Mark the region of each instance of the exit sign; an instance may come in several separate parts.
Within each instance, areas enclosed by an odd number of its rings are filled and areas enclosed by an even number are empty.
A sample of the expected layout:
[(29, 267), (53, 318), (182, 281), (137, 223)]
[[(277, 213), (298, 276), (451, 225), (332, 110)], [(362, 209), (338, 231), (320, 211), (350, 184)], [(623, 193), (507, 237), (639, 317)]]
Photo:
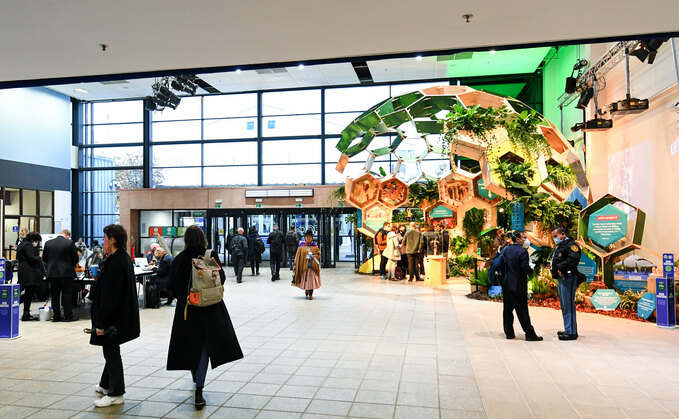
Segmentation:
[(255, 204), (255, 208), (261, 208), (264, 206), (261, 204)]
[(297, 208), (302, 208), (303, 206), (303, 204), (301, 203), (296, 203), (295, 206)]

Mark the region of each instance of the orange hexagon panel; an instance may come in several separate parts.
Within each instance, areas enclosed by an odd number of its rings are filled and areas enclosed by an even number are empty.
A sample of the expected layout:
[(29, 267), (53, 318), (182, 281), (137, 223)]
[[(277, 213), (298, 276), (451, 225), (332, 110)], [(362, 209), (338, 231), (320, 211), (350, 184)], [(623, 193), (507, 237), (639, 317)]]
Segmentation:
[(368, 173), (354, 180), (348, 178), (345, 185), (345, 200), (355, 207), (362, 208), (376, 201), (378, 197), (379, 187), (379, 181), (370, 174)]
[(380, 183), (378, 200), (389, 207), (394, 208), (404, 205), (407, 201), (408, 193), (408, 186), (402, 181), (394, 177), (385, 179)]
[(474, 189), (471, 178), (460, 172), (454, 172), (439, 182), (439, 192), (440, 200), (447, 205), (454, 208), (460, 206), (473, 197)]

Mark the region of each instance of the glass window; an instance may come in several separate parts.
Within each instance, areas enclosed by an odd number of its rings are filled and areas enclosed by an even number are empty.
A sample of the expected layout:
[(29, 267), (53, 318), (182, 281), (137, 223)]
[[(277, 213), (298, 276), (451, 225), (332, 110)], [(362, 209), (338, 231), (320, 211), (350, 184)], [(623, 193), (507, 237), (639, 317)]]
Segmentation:
[(257, 143), (253, 141), (248, 142), (211, 143), (204, 144), (204, 165), (208, 166), (227, 165), (240, 165), (257, 164)]
[[(326, 138), (325, 143), (325, 162), (330, 163), (332, 162), (336, 164), (339, 160), (342, 153), (335, 147), (340, 138)], [(351, 160), (353, 161), (356, 159), (352, 158)]]
[(33, 215), (37, 214), (37, 191), (24, 189), (22, 191), (23, 199), (23, 203), (22, 214), (26, 214)]
[(152, 126), (152, 141), (156, 142), (165, 141), (178, 141), (201, 140), (201, 121), (181, 121), (179, 122), (154, 122)]
[(93, 118), (91, 122), (95, 124), (110, 123), (135, 122), (141, 122), (143, 119), (143, 102), (139, 100), (133, 101), (100, 102), (92, 104)]
[(205, 231), (205, 219), (206, 213), (205, 211), (187, 210), (176, 210), (173, 212), (174, 222), (173, 226), (182, 227), (186, 227), (196, 225), (200, 227)]
[(203, 169), (204, 177), (204, 186), (225, 186), (248, 185), (257, 185), (258, 181), (257, 166), (229, 166), (225, 167), (207, 167)]
[(20, 215), (20, 189), (14, 189), (6, 188), (5, 191), (4, 203), (5, 207), (5, 215)]
[(103, 125), (96, 125), (92, 126), (92, 139), (91, 144), (113, 144), (143, 142), (143, 124), (138, 124)]
[(305, 164), (303, 165), (275, 165), (263, 166), (263, 183), (266, 185), (271, 185), (284, 184), (288, 185), (301, 184), (321, 184), (321, 164)]
[(317, 135), (321, 133), (320, 115), (300, 115), (298, 116), (282, 116), (266, 118), (263, 119), (263, 136), (267, 137), (280, 136), (313, 135)]
[(92, 237), (99, 240), (100, 243), (103, 243), (103, 230), (107, 225), (119, 223), (119, 216), (114, 214), (110, 214), (106, 215), (92, 215)]
[(136, 169), (128, 170), (104, 170), (90, 171), (86, 172), (85, 187), (86, 191), (91, 192), (108, 192), (123, 189), (141, 188), (143, 185), (142, 170)]
[(204, 118), (219, 118), (232, 117), (253, 116), (257, 115), (257, 94), (234, 94), (232, 95), (205, 96), (203, 105), (204, 107)]
[(262, 158), (263, 164), (282, 163), (315, 163), (321, 161), (321, 142), (317, 139), (308, 139), (306, 140), (271, 140), (263, 142), (263, 154)]
[(49, 217), (40, 217), (40, 228), (39, 232), (43, 234), (53, 234), (53, 218)]
[(201, 96), (196, 96), (194, 97), (181, 97), (179, 106), (174, 110), (168, 107), (166, 107), (162, 112), (153, 112), (152, 117), (152, 121), (184, 120), (189, 119), (201, 119)]
[(267, 92), (262, 94), (262, 109), (263, 115), (283, 115), (313, 113), (319, 113), (321, 108), (320, 90), (299, 90), (295, 91)]
[(53, 193), (48, 191), (40, 191), (40, 216), (53, 216)]
[(172, 211), (170, 210), (158, 210), (148, 211), (144, 210), (139, 212), (139, 233), (140, 237), (148, 237), (150, 227), (167, 226), (173, 226)]
[(201, 162), (201, 144), (181, 144), (179, 145), (170, 145), (152, 146), (153, 167), (170, 167), (177, 166), (181, 167), (186, 166), (200, 166)]
[(236, 118), (232, 119), (203, 120), (204, 134), (204, 139), (209, 140), (229, 139), (238, 138), (253, 138), (257, 136), (256, 123), (256, 118)]
[(107, 147), (85, 148), (81, 149), (85, 156), (84, 167), (103, 167), (126, 166), (139, 166), (143, 164), (143, 149), (140, 145), (136, 147)]
[(357, 117), (362, 113), (359, 112), (354, 112), (350, 113), (326, 114), (325, 121), (325, 133), (329, 135), (334, 134), (339, 134)]
[(346, 180), (346, 176), (344, 174), (340, 173), (336, 170), (336, 163), (329, 164), (325, 164), (325, 180), (326, 184), (344, 184)]
[(86, 194), (87, 198), (85, 207), (85, 211), (89, 214), (111, 214), (119, 212), (119, 200), (118, 202), (119, 192), (113, 191), (115, 192), (99, 192)]
[(153, 182), (152, 187), (171, 187), (194, 186), (201, 186), (201, 168), (172, 168), (170, 169), (153, 169)]
[(384, 100), (389, 98), (389, 86), (373, 86), (369, 87), (358, 87), (331, 89), (326, 90), (325, 97), (326, 102), (325, 107), (326, 112), (364, 111)]

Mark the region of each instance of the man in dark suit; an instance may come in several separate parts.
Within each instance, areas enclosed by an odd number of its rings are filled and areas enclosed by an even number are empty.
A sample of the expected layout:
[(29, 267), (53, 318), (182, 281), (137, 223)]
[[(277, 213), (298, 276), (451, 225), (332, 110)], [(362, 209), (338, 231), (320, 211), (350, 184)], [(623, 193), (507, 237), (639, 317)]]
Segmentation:
[(407, 254), (408, 262), (408, 270), (411, 283), (414, 279), (421, 282), (418, 263), (419, 261), (419, 252), (421, 251), (422, 243), (422, 234), (417, 230), (415, 221), (410, 223), (410, 229), (405, 234), (402, 244), (402, 251)]
[(270, 264), (272, 276), (270, 281), (280, 280), (280, 268), (283, 262), (283, 251), (285, 243), (285, 237), (279, 229), (279, 225), (275, 224), (273, 226), (273, 231), (268, 235), (267, 242), (270, 246)]
[(514, 320), (513, 311), (516, 311), (517, 317), (526, 336), (526, 341), (540, 341), (544, 339), (537, 335), (531, 323), (528, 310), (527, 301), (527, 276), (533, 272), (529, 262), (528, 254), (526, 249), (531, 245), (526, 236), (525, 232), (518, 230), (512, 233), (512, 240), (513, 244), (505, 248), (501, 256), (504, 260), (505, 276), (502, 286), (503, 292), (503, 325), (505, 334), (507, 339), (514, 339), (515, 335), (513, 326)]
[[(78, 253), (75, 245), (71, 239), (69, 230), (62, 230), (59, 236), (45, 243), (43, 251), (43, 260), (47, 266), (47, 277), (50, 281), (52, 305), (54, 315), (52, 321), (56, 322), (61, 321), (71, 322), (79, 319), (73, 316), (72, 307), (72, 302), (73, 282), (76, 276), (75, 267), (79, 260)], [(64, 311), (64, 315), (62, 318), (61, 309), (61, 305), (63, 305)]]

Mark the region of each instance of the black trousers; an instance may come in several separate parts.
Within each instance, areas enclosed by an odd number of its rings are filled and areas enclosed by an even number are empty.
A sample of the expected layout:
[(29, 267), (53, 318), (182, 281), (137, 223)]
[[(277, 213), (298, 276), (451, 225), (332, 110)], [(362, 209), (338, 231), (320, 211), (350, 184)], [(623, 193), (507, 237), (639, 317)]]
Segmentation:
[(53, 313), (55, 318), (62, 317), (61, 306), (63, 306), (64, 312), (64, 317), (69, 318), (73, 316), (72, 306), (73, 286), (74, 279), (69, 277), (50, 277), (51, 289), (51, 296)]
[(407, 254), (408, 264), (408, 271), (411, 281), (413, 278), (418, 279), (419, 279), (419, 274), (418, 261), (419, 255), (415, 253), (416, 254)]
[(250, 265), (252, 272), (253, 276), (255, 273), (259, 273), (259, 264), (260, 264), (259, 260), (255, 259), (253, 259), (252, 261), (251, 259)]
[(108, 390), (108, 395), (112, 397), (117, 396), (122, 396), (125, 392), (125, 388), (123, 366), (120, 351), (120, 344), (106, 344), (102, 346), (104, 358), (106, 362), (104, 368), (99, 385), (101, 387)]
[(379, 270), (381, 276), (386, 276), (386, 266), (388, 262), (388, 258), (384, 257), (383, 253), (385, 252), (381, 250), (380, 254), (381, 256)]
[(23, 303), (24, 307), (24, 313), (30, 313), (30, 309), (32, 300), (37, 290), (38, 286), (27, 286), (25, 287), (21, 286), (24, 290), (24, 294), (20, 298), (20, 303), (24, 302)]
[(514, 321), (513, 311), (515, 311), (521, 326), (527, 337), (534, 337), (536, 334), (530, 320), (527, 303), (527, 297), (526, 292), (520, 293), (522, 292), (511, 291), (503, 287), (503, 324), (505, 335), (509, 337), (515, 336), (513, 325)]
[(423, 275), (425, 274), (424, 261), (424, 253), (417, 253), (418, 259), (418, 270), (422, 276)]
[(232, 255), (232, 259), (234, 267), (234, 271), (237, 281), (238, 282), (242, 282), (242, 273), (245, 266), (246, 260), (246, 256), (244, 255)]
[(282, 253), (270, 253), (270, 264), (272, 276), (274, 278), (279, 278), (279, 274), (281, 266), (283, 262), (283, 257)]

